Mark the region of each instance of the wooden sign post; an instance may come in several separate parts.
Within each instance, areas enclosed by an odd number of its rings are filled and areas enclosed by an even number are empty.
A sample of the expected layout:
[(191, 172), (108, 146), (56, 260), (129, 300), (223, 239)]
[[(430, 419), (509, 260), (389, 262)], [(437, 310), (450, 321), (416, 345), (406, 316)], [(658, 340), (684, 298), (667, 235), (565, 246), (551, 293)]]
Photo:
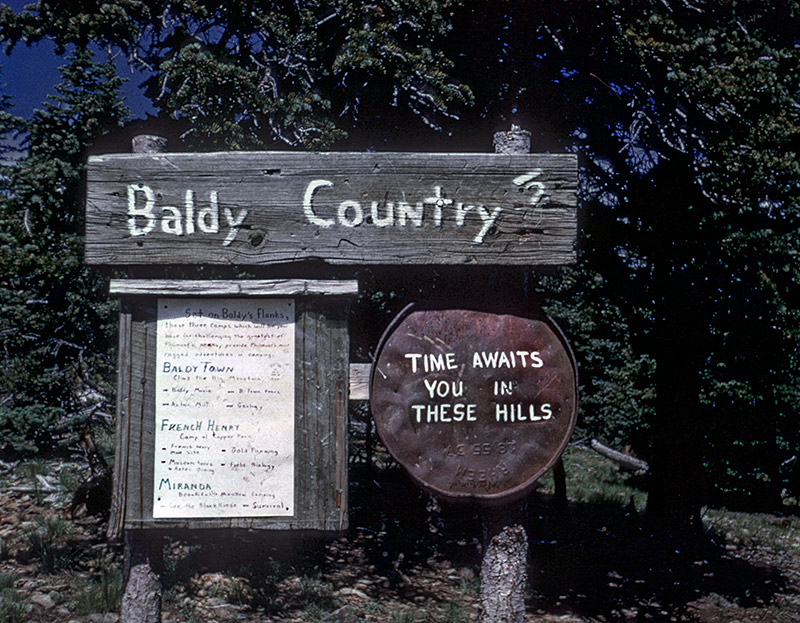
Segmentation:
[[(309, 266), (422, 265), (561, 265), (575, 261), (577, 161), (575, 155), (237, 152), (197, 154), (162, 153), (163, 142), (150, 140), (142, 153), (90, 157), (87, 177), (86, 262), (131, 274), (146, 270), (153, 278), (112, 280), (111, 292), (122, 300), (114, 499), (109, 530), (112, 536), (127, 535), (131, 570), (121, 620), (157, 620), (157, 548), (148, 536), (179, 529), (341, 530), (347, 527), (347, 486), (348, 308), (358, 289), (355, 280), (298, 279)], [(167, 267), (233, 266), (268, 267), (282, 279), (185, 281), (166, 279)], [(524, 417), (552, 419), (554, 403)], [(152, 604), (138, 610), (129, 604)]]
[(517, 622), (523, 619), (527, 572), (527, 539), (520, 501), (532, 488), (540, 476), (556, 464), (571, 435), (577, 416), (577, 375), (574, 359), (563, 335), (549, 319), (528, 308), (528, 316), (463, 309), (428, 309), (403, 312), (391, 326), (379, 347), (372, 375), (371, 406), (376, 428), (387, 449), (421, 486), (446, 501), (479, 503), (483, 508), (484, 554), (481, 570), (481, 606), (483, 623)]

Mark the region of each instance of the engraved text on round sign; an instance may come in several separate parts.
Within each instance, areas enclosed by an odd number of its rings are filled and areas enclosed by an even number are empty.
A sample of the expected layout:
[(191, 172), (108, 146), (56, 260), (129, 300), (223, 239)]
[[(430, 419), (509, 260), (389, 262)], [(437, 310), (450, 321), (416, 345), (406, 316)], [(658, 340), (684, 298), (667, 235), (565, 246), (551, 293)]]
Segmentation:
[(388, 450), (422, 486), (434, 493), (450, 499), (504, 500), (526, 493), (563, 451), (574, 427), (577, 410), (575, 365), (563, 338), (546, 320), (465, 310), (415, 310), (401, 319), (385, 338), (372, 372), (371, 407), (377, 430)]

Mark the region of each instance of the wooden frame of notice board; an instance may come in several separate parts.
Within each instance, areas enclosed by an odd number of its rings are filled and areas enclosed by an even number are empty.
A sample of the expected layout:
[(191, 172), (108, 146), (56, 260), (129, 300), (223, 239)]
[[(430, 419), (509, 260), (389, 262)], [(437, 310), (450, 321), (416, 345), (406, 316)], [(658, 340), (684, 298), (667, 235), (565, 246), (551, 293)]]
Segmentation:
[[(126, 280), (111, 281), (110, 293), (121, 298), (118, 396), (115, 475), (109, 534), (117, 538), (125, 529), (226, 528), (337, 531), (347, 529), (347, 484), (348, 318), (350, 302), (358, 291), (357, 281), (283, 280), (216, 281)], [(288, 404), (294, 404), (290, 432), (270, 428), (278, 416), (271, 413), (279, 397), (271, 378), (257, 376), (275, 374), (278, 349), (291, 350), (293, 391)], [(282, 466), (269, 463), (278, 453), (275, 437), (293, 437), (293, 446)], [(239, 371), (238, 357), (263, 357), (256, 371)], [(241, 434), (234, 421), (266, 426), (249, 436)], [(275, 318), (281, 305), (292, 312), (282, 321), (251, 322), (255, 317)], [(272, 504), (274, 487), (292, 501)], [(169, 493), (178, 510), (160, 499), (157, 487)], [(193, 327), (212, 327), (207, 339), (196, 338), (207, 329)], [(227, 417), (232, 412), (242, 412), (244, 420)], [(206, 481), (198, 474), (215, 472)], [(226, 458), (233, 447), (240, 455)], [(179, 308), (174, 316), (167, 315), (170, 308)], [(174, 358), (163, 355), (175, 348)], [(213, 356), (223, 351), (228, 359)], [(291, 476), (272, 476), (280, 471)], [(197, 417), (182, 416), (183, 410)]]

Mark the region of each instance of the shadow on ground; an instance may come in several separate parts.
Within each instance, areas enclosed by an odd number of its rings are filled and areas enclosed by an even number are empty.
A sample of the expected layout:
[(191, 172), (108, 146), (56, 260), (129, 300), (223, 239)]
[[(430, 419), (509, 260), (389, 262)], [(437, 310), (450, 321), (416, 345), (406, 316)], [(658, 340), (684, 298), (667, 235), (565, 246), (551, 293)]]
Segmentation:
[(531, 607), (546, 612), (576, 612), (589, 617), (611, 620), (666, 620), (685, 617), (689, 604), (710, 596), (717, 602), (737, 608), (763, 608), (773, 602), (778, 595), (790, 590), (789, 581), (776, 566), (756, 564), (730, 554), (720, 536), (708, 531), (682, 539), (647, 522), (632, 509), (604, 503), (575, 503), (558, 512), (541, 500), (530, 505), (531, 516), (529, 530), (531, 545), (530, 565)]
[[(549, 615), (570, 614), (601, 621), (733, 620), (740, 608), (758, 608), (766, 612), (781, 595), (797, 593), (798, 588), (767, 555), (754, 562), (727, 550), (723, 538), (708, 531), (689, 538), (678, 538), (647, 523), (633, 508), (605, 502), (572, 502), (560, 511), (547, 495), (532, 495), (527, 504), (530, 547), (530, 573), (529, 612)], [(247, 577), (252, 590), (245, 601), (250, 607), (268, 612), (292, 602), (277, 595), (273, 587), (290, 574), (301, 575), (307, 598), (325, 609), (333, 603), (311, 580), (345, 575), (352, 580), (377, 577), (384, 582), (371, 582), (370, 599), (381, 601), (380, 589), (400, 600), (407, 592), (408, 577), (432, 564), (433, 559), (445, 560), (476, 585), (480, 570), (481, 508), (474, 506), (448, 506), (419, 491), (399, 469), (385, 469), (377, 479), (353, 465), (349, 531), (342, 535), (247, 535), (244, 539), (227, 534), (184, 549), (184, 554), (172, 563), (171, 582), (181, 582), (199, 571), (231, 571)], [(694, 605), (705, 598), (732, 615), (717, 619), (697, 618)], [(416, 594), (436, 601), (437, 588), (433, 582), (424, 589), (415, 585)]]

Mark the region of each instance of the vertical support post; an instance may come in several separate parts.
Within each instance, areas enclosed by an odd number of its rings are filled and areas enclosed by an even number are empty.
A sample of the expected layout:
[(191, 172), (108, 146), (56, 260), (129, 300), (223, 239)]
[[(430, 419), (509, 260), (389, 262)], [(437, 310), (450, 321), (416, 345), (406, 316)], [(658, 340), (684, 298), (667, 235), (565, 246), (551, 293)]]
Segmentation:
[[(482, 531), (483, 555), (480, 574), (480, 623), (522, 623), (525, 616), (525, 604), (524, 597), (527, 584), (528, 544), (523, 508), (518, 504), (484, 508), (482, 516)], [(497, 154), (530, 154), (530, 132), (513, 125), (510, 131), (495, 133), (494, 138), (494, 149)]]
[[(120, 623), (161, 623), (161, 604), (163, 589), (159, 575), (163, 565), (163, 544), (161, 538), (150, 535), (143, 531), (126, 530), (124, 536), (125, 558), (125, 589), (122, 600)], [(132, 152), (137, 153), (160, 153), (166, 151), (167, 140), (162, 137), (147, 135), (139, 135), (132, 139)]]
[(525, 617), (525, 590), (527, 585), (528, 539), (525, 527), (523, 508), (517, 504), (485, 508), (482, 515), (483, 533), (483, 555), (480, 574), (480, 623), (522, 623)]
[(140, 531), (130, 531), (125, 532), (125, 589), (122, 600), (120, 623), (161, 623), (161, 604), (163, 589), (159, 575), (161, 571), (163, 557), (162, 540)]

